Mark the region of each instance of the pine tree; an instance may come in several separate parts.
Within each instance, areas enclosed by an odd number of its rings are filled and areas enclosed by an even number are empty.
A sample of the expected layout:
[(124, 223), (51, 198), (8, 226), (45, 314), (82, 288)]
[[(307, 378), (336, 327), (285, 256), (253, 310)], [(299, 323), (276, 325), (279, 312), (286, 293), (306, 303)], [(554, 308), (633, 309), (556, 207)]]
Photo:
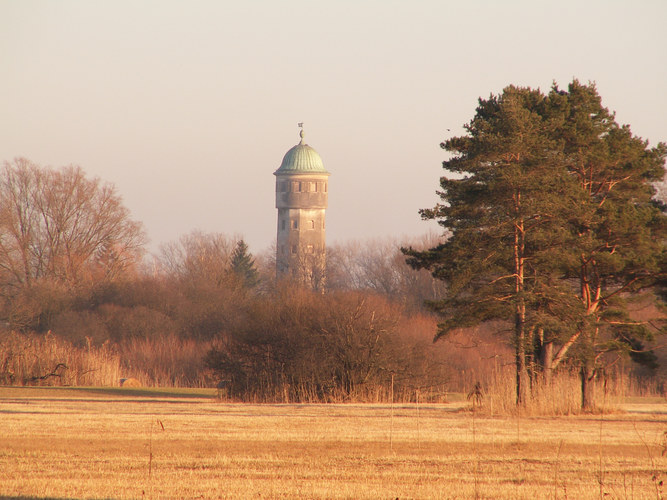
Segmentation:
[(527, 402), (529, 387), (529, 366), (536, 329), (534, 309), (539, 302), (546, 308), (559, 287), (547, 286), (548, 276), (534, 266), (549, 261), (547, 253), (561, 238), (562, 228), (556, 215), (573, 204), (569, 197), (572, 180), (559, 165), (561, 161), (552, 130), (559, 124), (549, 116), (544, 95), (537, 91), (509, 86), (499, 95), (480, 101), (475, 117), (466, 127), (468, 136), (451, 138), (440, 146), (456, 155), (442, 164), (447, 171), (458, 174), (457, 178), (442, 177), (440, 195), (444, 202), (433, 209), (421, 211), (423, 219), (435, 219), (451, 233), (451, 238), (437, 247), (421, 253), (407, 248), (408, 261), (414, 268), (425, 268), (448, 283), (447, 297), (430, 305), (446, 318), (439, 326), (437, 339), (455, 329), (495, 319), (511, 320), (514, 325), (512, 338), (515, 348), (517, 404), (522, 405)]
[(527, 402), (530, 376), (542, 371), (546, 378), (566, 357), (575, 354), (582, 373), (582, 406), (589, 410), (594, 404), (591, 382), (604, 352), (633, 349), (638, 339), (650, 336), (645, 326), (628, 319), (627, 296), (657, 282), (665, 260), (665, 217), (653, 199), (653, 183), (662, 176), (667, 148), (663, 143), (652, 149), (614, 121), (614, 117), (603, 107), (594, 85), (583, 86), (575, 80), (564, 92), (554, 86), (548, 95), (527, 88), (507, 87), (501, 95), (480, 101), (474, 119), (466, 126), (467, 136), (451, 138), (440, 146), (454, 154), (442, 167), (458, 176), (441, 178), (441, 204), (421, 212), (423, 219), (436, 219), (451, 235), (447, 241), (427, 251), (404, 250), (412, 267), (429, 269), (435, 277), (447, 281), (448, 289), (445, 298), (430, 305), (444, 316), (435, 339), (457, 328), (497, 319), (513, 321), (512, 339), (516, 349), (517, 405)]
[(663, 177), (667, 149), (663, 143), (651, 149), (645, 141), (631, 134), (630, 127), (617, 125), (612, 113), (602, 106), (600, 97), (594, 85), (583, 85), (574, 80), (566, 92), (554, 87), (550, 95), (550, 105), (563, 119), (556, 133), (562, 138), (564, 166), (572, 177), (576, 179), (581, 197), (576, 211), (564, 222), (571, 233), (563, 252), (567, 263), (563, 278), (574, 282), (572, 286), (584, 309), (584, 313), (575, 332), (562, 346), (555, 360), (556, 367), (571, 346), (575, 346), (581, 367), (582, 409), (591, 410), (595, 407), (594, 380), (602, 357), (606, 352), (623, 350), (631, 352), (641, 339), (651, 338), (652, 333), (646, 325), (630, 319), (627, 303), (633, 294), (654, 285), (664, 271), (665, 239), (667, 235), (667, 219), (654, 199), (655, 191), (653, 184)]
[(249, 288), (254, 288), (259, 282), (259, 274), (255, 266), (255, 262), (251, 253), (249, 253), (247, 245), (242, 238), (238, 242), (231, 256), (231, 270), (235, 276), (239, 279), (244, 287)]

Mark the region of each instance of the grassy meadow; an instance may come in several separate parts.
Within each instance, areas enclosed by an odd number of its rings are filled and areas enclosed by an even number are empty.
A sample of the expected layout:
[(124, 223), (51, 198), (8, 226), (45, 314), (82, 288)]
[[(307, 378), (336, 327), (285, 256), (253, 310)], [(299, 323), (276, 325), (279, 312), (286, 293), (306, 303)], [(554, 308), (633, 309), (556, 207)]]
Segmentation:
[(667, 497), (667, 403), (657, 398), (631, 401), (613, 413), (546, 418), (522, 416), (493, 417), (471, 412), (464, 401), (444, 404), (241, 404), (216, 401), (212, 390), (16, 388), (0, 388), (0, 498), (344, 498), (355, 499), (402, 498), (570, 499), (593, 498), (647, 499)]

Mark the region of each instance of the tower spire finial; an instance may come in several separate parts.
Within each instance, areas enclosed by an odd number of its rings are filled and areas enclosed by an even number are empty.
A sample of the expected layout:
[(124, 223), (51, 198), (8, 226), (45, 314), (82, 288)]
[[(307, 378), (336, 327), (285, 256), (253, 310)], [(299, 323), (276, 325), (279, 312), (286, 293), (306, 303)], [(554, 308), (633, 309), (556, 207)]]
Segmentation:
[(303, 127), (303, 122), (299, 122), (297, 126), (301, 129), (299, 134), (301, 139), (300, 144), (303, 144), (304, 135), (305, 135)]

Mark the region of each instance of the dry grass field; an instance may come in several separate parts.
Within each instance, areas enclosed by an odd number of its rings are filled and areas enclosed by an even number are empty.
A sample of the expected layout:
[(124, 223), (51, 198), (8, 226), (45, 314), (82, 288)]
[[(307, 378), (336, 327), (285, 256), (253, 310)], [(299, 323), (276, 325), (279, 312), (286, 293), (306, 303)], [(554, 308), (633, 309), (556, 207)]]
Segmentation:
[(667, 494), (667, 441), (667, 404), (656, 399), (652, 404), (629, 404), (613, 414), (549, 418), (539, 417), (483, 417), (462, 409), (464, 403), (379, 405), (260, 405), (220, 403), (207, 390), (183, 391), (29, 388), (0, 388), (0, 498), (348, 498), (352, 499), (411, 498), (566, 499), (599, 498), (642, 499), (664, 498)]

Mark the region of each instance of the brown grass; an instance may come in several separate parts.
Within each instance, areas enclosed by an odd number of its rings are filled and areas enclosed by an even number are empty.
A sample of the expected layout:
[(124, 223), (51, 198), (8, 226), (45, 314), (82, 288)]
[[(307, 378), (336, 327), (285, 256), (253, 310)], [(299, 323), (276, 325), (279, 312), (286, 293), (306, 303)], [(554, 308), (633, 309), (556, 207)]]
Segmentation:
[(660, 454), (667, 422), (665, 405), (644, 405), (638, 413), (629, 405), (625, 412), (610, 415), (545, 418), (523, 418), (518, 432), (515, 418), (476, 417), (474, 445), (471, 416), (460, 404), (340, 405), (258, 405), (217, 403), (210, 399), (120, 397), (60, 389), (49, 397), (47, 389), (39, 389), (41, 396), (25, 397), (24, 389), (0, 388), (0, 496), (103, 498), (474, 498), (476, 490), (480, 498), (516, 499), (559, 498), (659, 498), (667, 458)]

